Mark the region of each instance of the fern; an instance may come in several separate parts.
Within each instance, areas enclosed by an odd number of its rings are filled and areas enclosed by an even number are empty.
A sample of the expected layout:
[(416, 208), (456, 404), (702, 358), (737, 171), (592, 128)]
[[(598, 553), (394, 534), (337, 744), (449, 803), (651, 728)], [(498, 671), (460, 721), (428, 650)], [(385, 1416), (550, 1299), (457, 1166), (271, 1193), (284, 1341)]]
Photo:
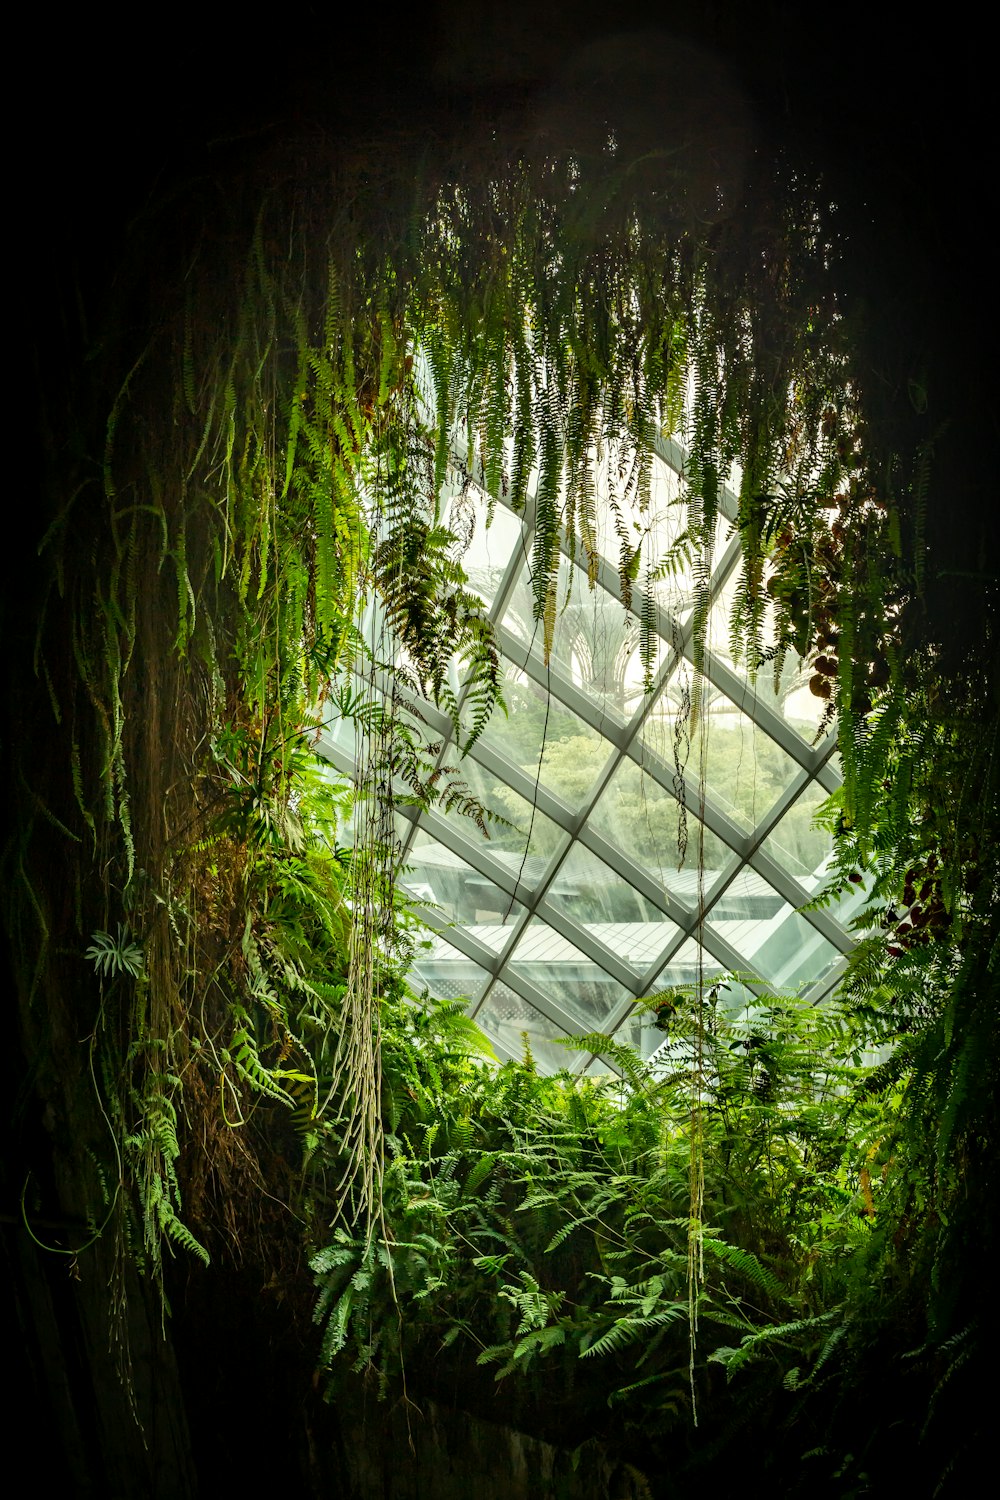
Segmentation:
[(641, 1316), (628, 1316), (617, 1319), (610, 1329), (586, 1348), (581, 1350), (581, 1357), (597, 1356), (619, 1351), (631, 1344), (648, 1338), (663, 1329), (678, 1322), (686, 1323), (688, 1315), (687, 1301), (679, 1301), (672, 1306), (657, 1312)]
[(785, 1300), (786, 1291), (778, 1279), (761, 1264), (755, 1255), (739, 1247), (728, 1244), (709, 1235), (702, 1235), (703, 1248), (724, 1264), (736, 1269), (762, 1291), (779, 1300)]
[(710, 1360), (725, 1365), (728, 1379), (748, 1362), (761, 1357), (764, 1347), (771, 1342), (794, 1340), (803, 1334), (814, 1335), (816, 1331), (827, 1326), (837, 1315), (836, 1310), (828, 1313), (757, 1330), (744, 1338), (738, 1348), (719, 1347), (709, 1356)]

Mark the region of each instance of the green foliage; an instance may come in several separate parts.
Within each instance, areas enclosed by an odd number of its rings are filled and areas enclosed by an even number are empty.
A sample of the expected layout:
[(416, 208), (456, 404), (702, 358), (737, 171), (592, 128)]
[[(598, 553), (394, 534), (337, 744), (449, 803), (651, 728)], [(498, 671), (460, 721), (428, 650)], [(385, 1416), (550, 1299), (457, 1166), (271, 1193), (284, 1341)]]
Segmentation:
[[(764, 1406), (848, 1473), (856, 1459), (812, 1397), (882, 1369), (877, 1343), (926, 1350), (939, 1412), (968, 1387), (988, 1255), (964, 1272), (963, 1251), (981, 1238), (968, 1182), (995, 1173), (998, 786), (997, 714), (973, 671), (941, 679), (939, 646), (921, 622), (934, 427), (906, 453), (868, 419), (878, 400), (834, 291), (837, 243), (822, 188), (761, 157), (737, 211), (698, 213), (673, 167), (629, 162), (610, 133), (589, 150), (486, 157), (478, 173), (332, 162), (273, 168), (220, 199), (200, 184), (138, 224), (86, 388), (67, 392), (71, 428), (44, 445), (60, 464), (40, 551), (45, 583), (31, 662), (46, 725), (66, 746), (62, 796), (38, 784), (30, 737), (19, 754), (22, 822), (10, 850), (12, 931), (27, 995), (60, 993), (50, 935), (63, 902), (43, 891), (51, 838), (64, 842), (90, 990), (52, 1022), (50, 1076), (77, 1077), (64, 1038), (90, 1034), (99, 1138), (80, 1147), (125, 1185), (148, 1269), (160, 1277), (165, 1242), (202, 1256), (224, 1211), (237, 1244), (254, 1220), (226, 1142), (238, 1130), (262, 1201), (304, 1189), (315, 1223), (339, 1223), (315, 1257), (324, 1361), (375, 1367), (388, 1388), (404, 1360), (430, 1361), (443, 1341), (465, 1375), (548, 1381), (557, 1415), (586, 1387), (588, 1415), (615, 1400), (636, 1430), (679, 1433), (688, 1419), (690, 1245), (706, 1263), (695, 1307), (703, 1332), (692, 1388), (704, 1411), (721, 1364), (751, 1413)], [(502, 702), (499, 657), (486, 610), (466, 584), (446, 507), (471, 484), (532, 515), (527, 614), (554, 660), (558, 622), (585, 615), (574, 592), (596, 583), (600, 524), (609, 522), (622, 605), (638, 610), (643, 686), (651, 686), (656, 583), (689, 574), (695, 661), (705, 652), (722, 485), (735, 483), (743, 561), (732, 624), (735, 654), (782, 690), (808, 662), (810, 689), (838, 716), (845, 789), (829, 813), (838, 848), (827, 900), (865, 882), (868, 898), (840, 1003), (817, 1014), (782, 996), (732, 1019), (708, 996), (676, 1013), (656, 1071), (596, 1035), (583, 1044), (616, 1063), (626, 1081), (543, 1079), (532, 1064), (491, 1068), (483, 1039), (456, 1006), (412, 1003), (401, 979), (413, 935), (393, 889), (392, 797), (464, 813), (512, 847), (526, 847), (520, 803), (484, 804), (459, 761)], [(651, 859), (688, 838), (668, 777), (696, 764), (748, 834), (786, 777), (760, 754), (751, 781), (741, 777), (744, 745), (707, 731), (703, 702), (685, 688), (663, 719), (662, 787), (624, 786), (613, 838)], [(505, 744), (516, 763), (575, 806), (603, 765), (605, 745), (518, 688)], [(688, 448), (676, 540), (651, 556), (650, 442), (677, 432)], [(334, 719), (352, 721), (367, 759), (352, 798), (334, 787), (314, 756), (314, 732)], [(743, 1441), (749, 1417), (715, 1417), (703, 1453)], [(593, 652), (593, 680), (625, 711), (625, 683)], [(457, 751), (454, 758), (421, 716), (418, 697), (435, 705)], [(815, 869), (804, 827), (790, 856)], [(721, 868), (726, 850), (706, 839), (703, 862)], [(294, 1162), (268, 1186), (262, 1160)], [(996, 641), (969, 643), (986, 665)], [(888, 1055), (863, 1067), (866, 1044)]]
[[(653, 1069), (606, 1037), (573, 1038), (570, 1044), (614, 1054), (630, 1080), (543, 1077), (526, 1066), (484, 1067), (453, 1030), (454, 1007), (402, 1001), (382, 1018), (388, 1152), (381, 1235), (351, 1242), (342, 1234), (314, 1256), (326, 1362), (336, 1380), (339, 1350), (354, 1368), (376, 1368), (382, 1388), (446, 1355), (457, 1370), (494, 1366), (496, 1381), (524, 1380), (550, 1403), (582, 1402), (593, 1423), (611, 1401), (638, 1430), (685, 1420), (688, 1331), (688, 1179), (691, 1121), (688, 1078), (693, 1061), (690, 1017), (678, 1014), (666, 1058)], [(875, 1221), (891, 1197), (891, 1180), (875, 1190), (876, 1170), (899, 1149), (899, 1089), (869, 1091), (873, 1069), (858, 1062), (858, 1039), (846, 1016), (834, 1007), (819, 1012), (783, 996), (734, 1018), (715, 1012), (708, 1037), (705, 1115), (705, 1277), (699, 1297), (700, 1344), (697, 1382), (705, 1399), (712, 1364), (725, 1364), (731, 1378), (761, 1360), (760, 1393), (795, 1369), (795, 1389), (835, 1360), (831, 1332), (850, 1333)], [(355, 1313), (359, 1276), (366, 1295)]]
[(141, 975), (143, 968), (143, 954), (141, 946), (131, 941), (126, 930), (119, 924), (117, 936), (113, 938), (109, 933), (98, 931), (93, 933), (93, 944), (86, 950), (85, 957), (91, 960), (98, 974), (108, 979), (126, 973), (135, 979)]

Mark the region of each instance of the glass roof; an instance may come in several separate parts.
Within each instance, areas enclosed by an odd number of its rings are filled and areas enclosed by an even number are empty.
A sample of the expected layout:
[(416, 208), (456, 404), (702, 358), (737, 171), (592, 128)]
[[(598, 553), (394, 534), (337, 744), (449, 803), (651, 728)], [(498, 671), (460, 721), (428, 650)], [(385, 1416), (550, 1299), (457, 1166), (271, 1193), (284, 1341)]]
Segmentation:
[[(441, 750), (491, 815), (486, 834), (467, 816), (401, 804), (397, 812), (398, 880), (432, 931), (411, 970), (411, 980), (443, 998), (463, 998), (501, 1057), (523, 1057), (526, 1045), (540, 1068), (591, 1068), (595, 1049), (560, 1040), (596, 1032), (616, 1033), (649, 1057), (664, 1038), (638, 1003), (662, 991), (735, 974), (727, 999), (738, 1008), (770, 986), (820, 1000), (838, 980), (850, 947), (845, 910), (800, 911), (821, 884), (831, 840), (813, 826), (813, 811), (840, 783), (833, 731), (816, 740), (824, 704), (809, 693), (801, 664), (788, 658), (777, 682), (767, 668), (752, 681), (729, 647), (729, 616), (741, 553), (732, 529), (736, 497), (724, 491), (715, 551), (700, 718), (695, 723), (684, 711), (697, 687), (693, 663), (693, 582), (677, 542), (682, 451), (675, 442), (657, 442), (651, 505), (642, 518), (645, 567), (672, 551), (673, 562), (654, 583), (654, 650), (641, 652), (640, 601), (622, 604), (615, 532), (607, 512), (599, 518), (599, 538), (608, 551), (592, 582), (567, 543), (561, 560), (556, 635), (547, 665), (531, 587), (532, 507), (520, 515), (466, 483), (451, 503), (461, 508), (462, 562), (470, 587), (487, 605), (504, 658), (506, 715), (498, 710), (468, 754), (461, 759), (450, 722), (429, 704), (418, 705)], [(356, 727), (341, 721), (324, 730), (319, 745), (338, 771), (350, 777), (357, 761)], [(685, 806), (687, 853), (679, 859), (680, 790)]]

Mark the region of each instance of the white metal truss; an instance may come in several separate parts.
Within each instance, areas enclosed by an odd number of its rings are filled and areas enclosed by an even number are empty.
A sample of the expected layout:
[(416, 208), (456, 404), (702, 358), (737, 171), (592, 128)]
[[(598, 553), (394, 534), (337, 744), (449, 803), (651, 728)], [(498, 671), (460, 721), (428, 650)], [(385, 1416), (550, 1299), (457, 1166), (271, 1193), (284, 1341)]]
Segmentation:
[[(660, 649), (651, 689), (637, 694), (633, 712), (615, 714), (566, 663), (545, 663), (530, 618), (512, 629), (509, 612), (528, 578), (535, 509), (531, 500), (516, 520), (518, 543), (484, 591), (504, 661), (559, 710), (569, 711), (606, 751), (586, 793), (572, 801), (545, 784), (541, 772), (523, 766), (486, 734), (474, 744), (463, 767), (522, 798), (532, 823), (544, 824), (551, 847), (544, 856), (512, 853), (483, 842), (467, 819), (401, 804), (399, 872), (434, 936), (429, 954), (416, 960), (414, 978), (431, 989), (465, 996), (501, 1056), (520, 1055), (525, 1033), (541, 1066), (591, 1067), (593, 1049), (558, 1046), (558, 1037), (597, 1032), (634, 1035), (637, 1002), (701, 976), (738, 975), (739, 1004), (784, 984), (818, 1002), (833, 989), (853, 942), (837, 914), (811, 907), (821, 869), (795, 874), (775, 855), (773, 841), (802, 797), (826, 797), (840, 785), (832, 730), (813, 745), (718, 649), (705, 649), (703, 675), (727, 711), (776, 746), (791, 767), (784, 785), (749, 828), (741, 825), (710, 776), (704, 787), (689, 767), (679, 785), (677, 770), (645, 737), (679, 672), (694, 669), (693, 610), (682, 617), (657, 603), (649, 619)], [(720, 869), (670, 878), (599, 825), (619, 772), (633, 775), (676, 809), (680, 794), (696, 831), (699, 820), (725, 856)], [(598, 876), (595, 888), (636, 907), (621, 920), (596, 920), (582, 910), (573, 868), (582, 862)], [(637, 640), (640, 601), (624, 602), (617, 567), (601, 558), (593, 585), (622, 618), (635, 617)], [(721, 547), (708, 583), (711, 604), (719, 601), (740, 560), (739, 539), (731, 534)], [(454, 725), (431, 704), (419, 702), (419, 711), (440, 746), (439, 765), (455, 762)], [(319, 747), (340, 773), (350, 778), (355, 768), (350, 740), (334, 725), (320, 736)], [(683, 470), (684, 453), (674, 441), (655, 441), (656, 460), (678, 476)], [(664, 848), (676, 867), (676, 819), (663, 829)], [(736, 520), (736, 497), (724, 488), (719, 509), (729, 522)], [(460, 892), (450, 915), (440, 891)], [(654, 1039), (648, 1030), (638, 1038), (647, 1053)], [(568, 540), (562, 549), (568, 566), (574, 558)], [(487, 900), (492, 909), (476, 911), (476, 900)], [(759, 972), (766, 958), (773, 972)]]

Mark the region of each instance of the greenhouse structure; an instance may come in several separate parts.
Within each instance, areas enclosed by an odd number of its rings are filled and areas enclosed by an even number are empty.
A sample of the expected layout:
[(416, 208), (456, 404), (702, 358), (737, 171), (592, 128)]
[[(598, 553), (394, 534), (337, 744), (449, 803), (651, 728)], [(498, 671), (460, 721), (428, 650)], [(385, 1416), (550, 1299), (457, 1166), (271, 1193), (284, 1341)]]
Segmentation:
[[(399, 880), (434, 934), (415, 958), (412, 975), (434, 995), (463, 998), (503, 1058), (521, 1056), (525, 1032), (535, 1057), (554, 1068), (595, 1066), (585, 1051), (567, 1052), (558, 1039), (598, 1031), (629, 1038), (645, 1056), (660, 1041), (650, 1009), (636, 1009), (636, 1001), (725, 975), (755, 977), (727, 988), (729, 1007), (751, 1003), (755, 987), (800, 989), (816, 1004), (836, 985), (852, 942), (847, 920), (857, 898), (842, 900), (837, 913), (808, 906), (823, 884), (833, 839), (814, 825), (814, 813), (839, 786), (836, 732), (800, 664), (789, 660), (780, 678), (733, 661), (728, 614), (741, 552), (735, 529), (738, 502), (730, 490), (724, 494), (710, 586), (710, 637), (704, 660), (704, 753), (685, 744), (683, 769), (675, 757), (682, 704), (695, 676), (691, 566), (657, 586), (652, 685), (644, 685), (639, 604), (623, 608), (610, 509), (601, 517), (610, 542), (593, 585), (567, 545), (560, 573), (555, 649), (546, 665), (531, 590), (531, 504), (519, 516), (468, 484), (453, 502), (463, 570), (489, 612), (504, 658), (504, 703), (460, 767), (476, 795), (504, 821), (480, 830), (468, 818), (419, 809), (398, 812)], [(647, 545), (655, 555), (668, 553), (676, 538), (683, 451), (659, 440)], [(320, 731), (318, 747), (348, 780), (356, 771), (356, 721), (335, 720)], [(425, 701), (419, 709), (449, 755), (452, 725)], [(680, 783), (686, 811), (687, 859), (676, 848)]]
[(833, 12), (644, 0), (620, 14), (582, 0), (432, 3), (404, 13), (166, 14), (140, 53), (113, 15), (30, 21), (42, 120), (14, 152), (16, 401), (28, 390), (27, 441), (9, 476), (29, 487), (4, 551), (2, 930), (10, 1060), (0, 1175), (8, 1409), (57, 1492), (104, 1500), (171, 1500), (284, 1488), (330, 1500), (687, 1500), (695, 1495), (951, 1497), (979, 1492), (988, 1470), (1000, 1142), (1000, 690), (989, 274), (986, 50), (958, 29), (848, 5)]

